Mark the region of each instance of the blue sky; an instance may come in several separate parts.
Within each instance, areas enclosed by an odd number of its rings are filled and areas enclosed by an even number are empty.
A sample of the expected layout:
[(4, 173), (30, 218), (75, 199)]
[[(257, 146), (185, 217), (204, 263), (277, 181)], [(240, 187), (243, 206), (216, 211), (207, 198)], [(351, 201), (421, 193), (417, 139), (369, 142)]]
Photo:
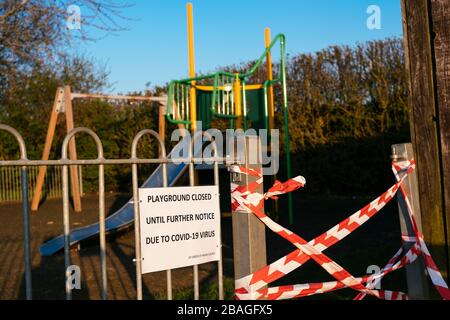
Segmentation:
[[(273, 35), (281, 32), (286, 35), (287, 52), (292, 54), (317, 51), (330, 45), (345, 44), (350, 45), (372, 39), (380, 39), (392, 36), (401, 36), (402, 32), (400, 4), (400, 0), (197, 0), (193, 0), (194, 14), (196, 69), (202, 72), (212, 71), (218, 67), (258, 58), (264, 49), (264, 27), (270, 27)], [(111, 92), (125, 92), (145, 89), (145, 84), (160, 85), (174, 79), (187, 77), (188, 70), (187, 57), (186, 0), (127, 0), (135, 4), (122, 13), (132, 19), (121, 23), (130, 30), (110, 35), (94, 43), (82, 43), (77, 45), (74, 50), (107, 65), (110, 71), (110, 80), (113, 85)], [(369, 30), (366, 26), (368, 15), (366, 11), (369, 5), (378, 5), (381, 10), (381, 30)]]

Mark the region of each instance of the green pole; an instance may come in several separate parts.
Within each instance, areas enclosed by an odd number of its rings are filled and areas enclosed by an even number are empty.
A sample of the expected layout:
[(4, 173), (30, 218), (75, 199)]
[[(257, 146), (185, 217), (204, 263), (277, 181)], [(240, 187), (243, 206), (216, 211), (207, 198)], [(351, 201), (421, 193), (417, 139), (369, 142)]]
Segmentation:
[[(286, 73), (285, 48), (285, 39), (284, 35), (280, 38), (281, 52), (281, 74), (283, 97), (284, 125), (285, 135), (285, 144), (286, 160), (286, 164), (287, 178), (291, 178), (292, 176), (290, 146), (289, 130), (288, 107), (287, 96)], [(292, 193), (288, 193), (288, 204), (289, 224), (293, 224), (294, 220), (293, 213), (293, 202)]]
[[(263, 87), (264, 103), (264, 121), (265, 127), (268, 131), (268, 135), (270, 136), (270, 129), (272, 129), (273, 128), (269, 128), (269, 124), (268, 109), (267, 92), (267, 82), (265, 82)], [(270, 139), (269, 142), (270, 144)]]
[(246, 131), (247, 131), (248, 127), (247, 120), (247, 114), (246, 95), (246, 84), (245, 80), (242, 80), (242, 101), (243, 119), (243, 130)]

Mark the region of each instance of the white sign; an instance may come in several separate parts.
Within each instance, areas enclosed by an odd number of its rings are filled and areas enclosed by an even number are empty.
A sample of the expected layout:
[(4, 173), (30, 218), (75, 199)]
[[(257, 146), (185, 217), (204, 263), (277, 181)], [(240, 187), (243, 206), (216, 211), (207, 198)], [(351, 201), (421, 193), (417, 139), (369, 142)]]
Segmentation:
[(219, 193), (217, 186), (196, 186), (194, 187), (147, 188), (139, 188), (140, 229), (142, 266), (142, 273), (146, 273), (194, 265), (219, 260), (220, 254), (220, 216)]

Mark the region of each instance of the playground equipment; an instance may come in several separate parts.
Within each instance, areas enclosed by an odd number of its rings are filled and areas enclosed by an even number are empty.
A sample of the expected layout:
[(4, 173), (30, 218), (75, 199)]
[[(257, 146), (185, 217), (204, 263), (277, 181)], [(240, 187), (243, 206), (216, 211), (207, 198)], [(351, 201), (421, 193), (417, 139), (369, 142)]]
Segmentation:
[[(274, 114), (275, 110), (274, 97), (274, 85), (281, 85), (282, 104), (279, 108), (283, 115), (283, 125), (285, 148), (286, 175), (289, 179), (292, 174), (290, 152), (289, 123), (286, 77), (285, 35), (281, 34), (276, 35), (271, 41), (270, 28), (265, 28), (265, 50), (256, 62), (246, 73), (233, 73), (222, 71), (202, 76), (195, 76), (194, 43), (192, 4), (187, 4), (189, 68), (189, 78), (180, 80), (174, 80), (170, 82), (169, 87), (166, 118), (170, 123), (186, 125), (192, 132), (197, 129), (206, 130), (212, 127), (215, 119), (229, 120), (229, 128), (246, 130), (250, 128), (257, 130), (266, 128), (270, 135), (271, 129), (276, 129), (274, 125)], [(272, 68), (272, 50), (276, 44), (280, 44), (280, 60), (278, 76), (274, 79)], [(267, 79), (262, 83), (251, 83), (251, 78), (266, 61)], [(293, 209), (292, 196), (288, 194), (288, 212), (289, 222), (293, 224)], [(196, 128), (197, 121), (202, 121), (202, 128)]]
[[(74, 122), (72, 101), (75, 99), (92, 99), (115, 100), (140, 101), (153, 101), (159, 103), (159, 131), (164, 140), (165, 125), (164, 120), (165, 106), (167, 98), (163, 97), (130, 96), (118, 95), (93, 94), (85, 93), (72, 93), (70, 86), (64, 86), (57, 89), (51, 113), (43, 151), (42, 160), (48, 160), (53, 141), (58, 118), (61, 113), (64, 113), (66, 117), (66, 126), (67, 132), (71, 131), (74, 127)], [(75, 212), (81, 212), (81, 198), (80, 187), (83, 183), (76, 165), (70, 168), (71, 186), (74, 208)], [(31, 211), (37, 211), (41, 200), (42, 190), (47, 169), (47, 166), (41, 166), (39, 170), (33, 195), (31, 206)], [(71, 160), (77, 160), (76, 143), (74, 138), (69, 143), (69, 156)]]
[[(274, 86), (280, 84), (284, 103), (279, 107), (283, 111), (285, 150), (286, 176), (291, 177), (290, 141), (288, 125), (289, 121), (286, 82), (285, 45), (285, 36), (280, 34), (271, 39), (270, 28), (265, 28), (265, 50), (249, 71), (244, 73), (233, 73), (222, 71), (196, 78), (195, 71), (193, 13), (192, 4), (187, 3), (188, 50), (189, 78), (170, 82), (167, 97), (117, 96), (98, 94), (72, 93), (69, 87), (59, 88), (56, 95), (49, 124), (42, 160), (48, 160), (57, 120), (58, 114), (63, 112), (66, 114), (67, 132), (73, 129), (72, 99), (93, 99), (155, 101), (160, 104), (159, 134), (164, 138), (165, 125), (163, 120), (164, 114), (168, 122), (181, 126), (185, 126), (194, 132), (198, 129), (205, 130), (212, 127), (215, 119), (229, 120), (230, 128), (249, 129), (267, 129), (270, 137), (271, 129), (275, 129), (274, 120), (275, 105), (274, 100)], [(81, 212), (80, 188), (78, 170), (74, 165), (71, 169), (71, 187), (75, 212)], [(40, 202), (46, 167), (40, 167), (38, 176), (31, 206), (32, 211), (37, 211)], [(278, 77), (274, 78), (272, 69), (272, 50), (278, 42), (280, 46), (281, 58)], [(260, 84), (254, 84), (250, 83), (252, 75), (263, 65), (266, 61), (267, 80)], [(76, 143), (73, 139), (69, 144), (69, 153), (71, 161), (76, 159)], [(289, 222), (293, 224), (293, 207), (291, 194), (288, 198), (288, 212)], [(195, 128), (198, 121), (202, 122), (202, 128)]]
[[(264, 200), (293, 191), (303, 186), (305, 182), (302, 177), (292, 178), (283, 183), (278, 182), (264, 194), (262, 189), (263, 179), (261, 163), (250, 165), (247, 160), (239, 162), (237, 158), (231, 167), (231, 189), (236, 288), (236, 296), (240, 299), (283, 299), (307, 296), (351, 287), (359, 292), (357, 299), (362, 299), (366, 295), (387, 299), (407, 299), (406, 293), (374, 289), (375, 281), (395, 270), (407, 266), (410, 275), (414, 272), (419, 273), (408, 278), (408, 289), (415, 294), (415, 287), (424, 285), (424, 268), (420, 266), (421, 254), (428, 274), (443, 299), (450, 299), (450, 292), (427, 248), (421, 229), (414, 172), (415, 164), (410, 146), (398, 145), (393, 147), (393, 169), (397, 182), (380, 196), (323, 234), (308, 242), (301, 237), (270, 219), (264, 212)], [(31, 298), (31, 258), (29, 241), (29, 220), (27, 196), (27, 166), (63, 166), (63, 180), (64, 252), (66, 271), (70, 263), (69, 247), (73, 240), (91, 236), (98, 232), (100, 236), (100, 253), (102, 280), (102, 298), (106, 298), (107, 280), (105, 236), (107, 231), (125, 226), (130, 221), (131, 203), (133, 207), (136, 242), (136, 286), (138, 299), (142, 298), (142, 276), (140, 266), (138, 183), (137, 164), (156, 163), (160, 164), (157, 170), (143, 185), (147, 187), (172, 184), (185, 169), (186, 165), (178, 166), (171, 157), (166, 157), (164, 144), (156, 132), (147, 129), (138, 133), (133, 140), (131, 159), (104, 159), (101, 141), (94, 132), (86, 128), (79, 128), (68, 131), (63, 143), (61, 160), (28, 160), (24, 141), (18, 132), (8, 126), (0, 125), (0, 130), (6, 130), (15, 137), (20, 146), (21, 160), (0, 161), (0, 166), (21, 166), (22, 173), (26, 290), (27, 298)], [(195, 119), (207, 120), (204, 128), (209, 128), (214, 118), (228, 119), (234, 128), (260, 127), (270, 128), (269, 102), (261, 110), (256, 102), (256, 110), (262, 114), (264, 121), (257, 117), (252, 121), (250, 108), (244, 107), (251, 90), (246, 88), (246, 80), (263, 60), (264, 55), (248, 73), (232, 74), (221, 72), (207, 76), (175, 81), (170, 84), (167, 119), (174, 123), (187, 126), (195, 132)], [(355, 277), (322, 252), (350, 234), (379, 212), (397, 193), (401, 210), (402, 247), (378, 274)], [(86, 165), (99, 165), (99, 224), (71, 232), (69, 220), (69, 166)], [(103, 165), (118, 164), (131, 165), (133, 172), (133, 200), (126, 205), (109, 221), (105, 218), (104, 193), (104, 176)], [(273, 287), (266, 286), (304, 264), (311, 258), (336, 279), (334, 281)], [(265, 246), (264, 225), (293, 244), (298, 249), (266, 266)], [(90, 135), (97, 145), (98, 159), (78, 160), (68, 160), (67, 153), (71, 140), (78, 132)], [(161, 152), (159, 159), (138, 159), (136, 153), (137, 143), (146, 133), (158, 139)], [(189, 151), (186, 155), (190, 185), (194, 185), (194, 163), (201, 161), (214, 161), (214, 184), (218, 184), (218, 161), (226, 162), (230, 159), (218, 158), (216, 152), (212, 159), (196, 158), (195, 148), (189, 143)], [(281, 81), (285, 91), (285, 81), (282, 71), (280, 78), (267, 80), (264, 85), (255, 85), (254, 91), (263, 89), (263, 100), (269, 97), (269, 82)], [(220, 258), (218, 265), (219, 298), (223, 298), (222, 263)], [(251, 149), (248, 143), (246, 149), (246, 156), (261, 152), (261, 146), (256, 143), (256, 149)], [(280, 40), (283, 54), (284, 37), (279, 35), (266, 50), (265, 56), (276, 41)], [(167, 285), (170, 299), (171, 295), (170, 270), (168, 270)], [(71, 299), (71, 288), (66, 286), (66, 298)], [(198, 298), (198, 277), (195, 283), (195, 297)], [(57, 239), (49, 247), (57, 247), (61, 240)], [(246, 141), (259, 138), (256, 136), (247, 136)], [(286, 97), (284, 93), (284, 110), (287, 112)], [(205, 97), (204, 101), (197, 101), (200, 95)], [(217, 152), (215, 142), (211, 142), (213, 148)], [(287, 129), (287, 114), (285, 118), (285, 129)], [(182, 140), (179, 147), (188, 143)], [(203, 102), (208, 108), (200, 108)]]
[[(287, 174), (291, 174), (288, 125), (288, 119), (285, 64), (285, 36), (280, 34), (270, 41), (270, 29), (265, 30), (266, 49), (251, 69), (243, 74), (220, 71), (213, 74), (181, 80), (170, 81), (168, 98), (150, 97), (113, 96), (90, 94), (70, 93), (70, 88), (66, 87), (59, 95), (65, 94), (67, 101), (77, 98), (132, 99), (159, 102), (163, 107), (167, 102), (166, 118), (169, 122), (181, 126), (185, 126), (193, 132), (197, 130), (206, 130), (212, 127), (212, 123), (215, 118), (230, 120), (230, 128), (255, 129), (273, 129), (274, 119), (273, 85), (278, 83), (282, 85)], [(119, 229), (132, 223), (131, 204), (127, 204), (107, 219), (107, 225), (108, 231)], [(98, 233), (98, 223), (72, 231), (71, 245), (83, 240)], [(187, 9), (188, 14), (189, 64), (191, 75), (194, 68), (193, 28), (192, 5), (188, 4)], [(46, 145), (42, 159), (47, 160), (56, 121), (52, 118), (57, 116), (61, 101), (57, 95), (48, 131)], [(271, 49), (279, 42), (281, 49), (281, 60), (279, 77), (274, 80), (271, 70)], [(268, 79), (262, 84), (245, 84), (248, 80), (262, 64), (267, 58), (268, 72)], [(59, 236), (43, 245), (39, 251), (44, 255), (50, 255), (63, 248), (63, 237)], [(45, 167), (41, 167), (35, 194), (33, 198), (32, 209), (37, 209), (38, 201), (45, 171)], [(161, 186), (159, 173), (162, 168), (158, 168), (142, 187), (151, 187)], [(169, 173), (169, 185), (173, 185), (184, 171), (185, 167), (175, 167)], [(289, 222), (293, 221), (292, 197), (288, 197)], [(67, 111), (71, 109), (71, 103), (63, 101), (66, 105), (66, 113), (72, 120), (72, 113)], [(71, 170), (72, 188), (75, 181), (79, 181)], [(160, 134), (164, 139), (164, 125), (160, 123)], [(196, 121), (201, 121), (203, 128), (195, 128)], [(71, 152), (71, 160), (76, 160), (76, 152)], [(77, 197), (77, 189), (73, 189), (74, 198)], [(75, 144), (74, 138), (70, 143)], [(74, 206), (77, 211), (76, 200)], [(81, 202), (77, 208), (81, 209)], [(164, 113), (161, 109), (160, 115)], [(69, 144), (69, 151), (72, 149)], [(212, 85), (207, 83), (212, 81)]]
[[(188, 163), (167, 163), (165, 166), (166, 173), (163, 173), (163, 165), (159, 165), (146, 181), (141, 186), (141, 188), (149, 188), (164, 187), (164, 177), (167, 176), (167, 186), (174, 186), (177, 181), (185, 172), (188, 167)], [(117, 231), (127, 227), (133, 223), (134, 217), (133, 199), (131, 199), (126, 204), (114, 213), (106, 218), (105, 224), (106, 232)], [(99, 224), (95, 223), (72, 231), (70, 237), (70, 246), (72, 246), (79, 242), (86, 240), (98, 234), (99, 232)], [(40, 248), (41, 255), (48, 256), (53, 254), (64, 248), (64, 236), (61, 235), (43, 244)], [(187, 139), (183, 139), (178, 145), (174, 147), (173, 152), (181, 155), (183, 150), (186, 150), (186, 144), (191, 141)], [(167, 156), (171, 159), (171, 153)], [(186, 159), (189, 155), (185, 155)]]

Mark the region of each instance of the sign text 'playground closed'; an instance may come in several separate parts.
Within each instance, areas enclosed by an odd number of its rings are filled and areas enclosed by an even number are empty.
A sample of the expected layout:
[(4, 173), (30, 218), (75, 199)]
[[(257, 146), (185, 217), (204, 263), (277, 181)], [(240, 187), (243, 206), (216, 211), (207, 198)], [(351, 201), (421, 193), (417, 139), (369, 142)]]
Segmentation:
[(182, 267), (219, 260), (220, 256), (220, 217), (219, 196), (217, 186), (197, 186), (195, 187), (159, 188), (145, 188), (139, 189), (139, 198), (141, 237), (142, 265), (142, 272), (146, 273)]

